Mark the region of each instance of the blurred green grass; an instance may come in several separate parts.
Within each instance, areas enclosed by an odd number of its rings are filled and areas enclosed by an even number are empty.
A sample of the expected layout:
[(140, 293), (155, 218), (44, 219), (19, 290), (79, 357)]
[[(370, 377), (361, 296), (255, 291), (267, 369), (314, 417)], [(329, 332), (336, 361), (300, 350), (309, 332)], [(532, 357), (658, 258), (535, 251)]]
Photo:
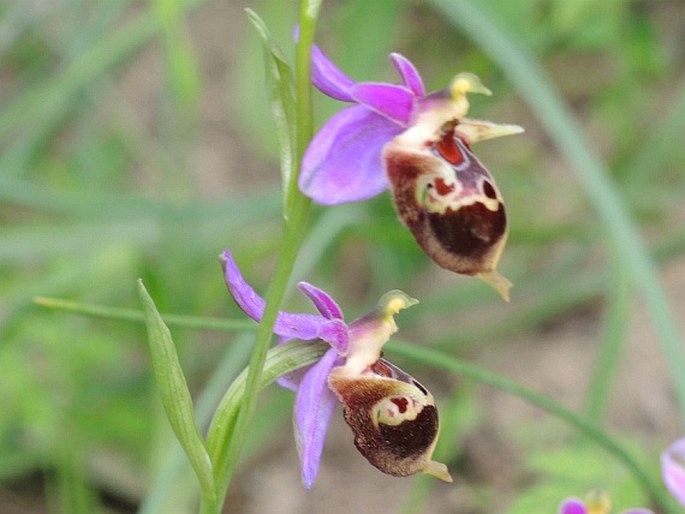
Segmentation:
[[(115, 497), (131, 511), (161, 475), (171, 438), (156, 399), (142, 326), (76, 317), (33, 305), (33, 296), (56, 296), (84, 302), (138, 308), (134, 281), (141, 276), (162, 311), (201, 316), (240, 317), (221, 284), (217, 254), (229, 245), (259, 292), (265, 290), (281, 233), (276, 137), (266, 97), (261, 46), (242, 13), (241, 6), (256, 9), (289, 55), (296, 4), (276, 0), (229, 2), (158, 0), (154, 2), (63, 0), (54, 2), (13, 2), (0, 7), (0, 367), (0, 477), (9, 489), (38, 474), (46, 484), (46, 502), (62, 512), (96, 512)], [(527, 134), (482, 145), (475, 149), (494, 174), (506, 199), (512, 235), (500, 267), (515, 284), (512, 306), (505, 305), (482, 283), (435, 270), (398, 222), (386, 195), (361, 205), (315, 210), (297, 274), (333, 293), (352, 319), (388, 289), (400, 288), (421, 299), (421, 307), (402, 316), (402, 337), (460, 354), (532, 330), (591, 302), (612, 298), (611, 256), (602, 226), (570, 168), (489, 54), (424, 2), (346, 0), (324, 3), (317, 41), (346, 72), (360, 80), (395, 80), (386, 54), (397, 50), (415, 62), (431, 90), (441, 88), (457, 70), (475, 71), (496, 94), (489, 99), (474, 98), (472, 116), (525, 125)], [(683, 199), (685, 151), (679, 137), (685, 126), (685, 63), (679, 38), (685, 28), (685, 9), (677, 2), (495, 1), (478, 2), (484, 12), (536, 58), (571, 107), (594, 150), (609, 167), (614, 185), (661, 264), (681, 257), (685, 250)], [(191, 387), (199, 394), (234, 336), (180, 329), (174, 334)], [(319, 124), (340, 106), (319, 96), (316, 103)], [(615, 314), (605, 319), (607, 337), (626, 337), (610, 328), (625, 318)], [(193, 505), (195, 492), (176, 490), (177, 505)], [(259, 413), (270, 420), (275, 406), (267, 398)], [(307, 304), (294, 294), (288, 307), (305, 309)]]

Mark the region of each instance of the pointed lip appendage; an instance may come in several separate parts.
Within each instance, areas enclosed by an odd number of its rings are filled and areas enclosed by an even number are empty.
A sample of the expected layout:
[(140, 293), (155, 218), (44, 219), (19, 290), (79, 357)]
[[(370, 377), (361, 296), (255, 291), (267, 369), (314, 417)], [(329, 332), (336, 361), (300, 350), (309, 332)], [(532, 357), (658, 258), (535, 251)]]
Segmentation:
[(430, 460), (423, 471), (424, 473), (435, 477), (439, 479), (449, 483), (453, 482), (453, 478), (449, 472), (447, 466), (443, 463), (438, 462), (433, 460)]

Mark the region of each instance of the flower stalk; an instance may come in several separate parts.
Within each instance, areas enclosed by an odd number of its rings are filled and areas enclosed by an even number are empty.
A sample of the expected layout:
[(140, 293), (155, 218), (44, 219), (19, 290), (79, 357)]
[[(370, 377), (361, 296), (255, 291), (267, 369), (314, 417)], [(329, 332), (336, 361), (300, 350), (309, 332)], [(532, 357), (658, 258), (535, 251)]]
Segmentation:
[[(222, 416), (218, 410), (209, 431), (223, 430), (228, 445), (224, 455), (222, 448), (211, 446), (209, 452), (215, 467), (215, 478), (219, 499), (225, 494), (238, 461), (240, 450), (244, 445), (250, 423), (254, 414), (264, 366), (272, 338), (272, 334), (278, 311), (286, 290), (305, 231), (310, 207), (310, 200), (298, 190), (299, 165), (294, 164), (287, 183), (284, 210), (285, 227), (283, 245), (279, 254), (275, 272), (266, 295), (266, 305), (261, 323), (258, 328), (245, 382), (245, 393), (235, 419), (235, 424), (216, 426), (215, 422)], [(316, 0), (302, 0), (300, 8), (300, 36), (297, 46), (297, 57), (295, 74), (296, 156), (295, 163), (299, 163), (313, 132), (313, 114), (311, 88), (311, 53), (319, 4)], [(208, 514), (215, 511), (203, 507), (202, 513)]]

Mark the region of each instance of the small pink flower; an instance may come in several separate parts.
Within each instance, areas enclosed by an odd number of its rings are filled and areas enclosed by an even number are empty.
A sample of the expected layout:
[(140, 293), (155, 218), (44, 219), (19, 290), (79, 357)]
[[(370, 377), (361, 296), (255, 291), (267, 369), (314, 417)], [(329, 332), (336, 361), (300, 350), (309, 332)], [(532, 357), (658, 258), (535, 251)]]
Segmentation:
[(662, 475), (665, 485), (669, 491), (681, 505), (685, 506), (685, 438), (676, 441), (663, 452), (661, 457)]
[[(612, 506), (610, 497), (603, 491), (599, 489), (591, 490), (586, 496), (584, 500), (576, 497), (570, 497), (562, 501), (558, 510), (558, 514), (610, 514)], [(621, 514), (655, 514), (651, 510), (643, 508), (633, 508), (625, 511)]]

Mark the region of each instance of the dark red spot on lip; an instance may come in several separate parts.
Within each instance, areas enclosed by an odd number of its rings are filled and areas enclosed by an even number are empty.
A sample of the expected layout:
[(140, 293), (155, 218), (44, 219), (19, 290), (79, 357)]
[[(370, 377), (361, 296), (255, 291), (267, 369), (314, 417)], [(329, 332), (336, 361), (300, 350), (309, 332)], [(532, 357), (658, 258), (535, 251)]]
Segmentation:
[(442, 178), (437, 178), (435, 181), (435, 187), (438, 194), (442, 196), (446, 195), (454, 191), (456, 185), (447, 185)]
[(464, 160), (464, 156), (455, 139), (454, 131), (453, 129), (447, 132), (442, 135), (441, 139), (434, 144), (434, 148), (441, 157), (454, 166), (461, 164)]
[(404, 414), (406, 412), (408, 405), (408, 401), (405, 397), (401, 397), (399, 398), (395, 398), (391, 399), (391, 402), (395, 404), (398, 408), (400, 413)]

